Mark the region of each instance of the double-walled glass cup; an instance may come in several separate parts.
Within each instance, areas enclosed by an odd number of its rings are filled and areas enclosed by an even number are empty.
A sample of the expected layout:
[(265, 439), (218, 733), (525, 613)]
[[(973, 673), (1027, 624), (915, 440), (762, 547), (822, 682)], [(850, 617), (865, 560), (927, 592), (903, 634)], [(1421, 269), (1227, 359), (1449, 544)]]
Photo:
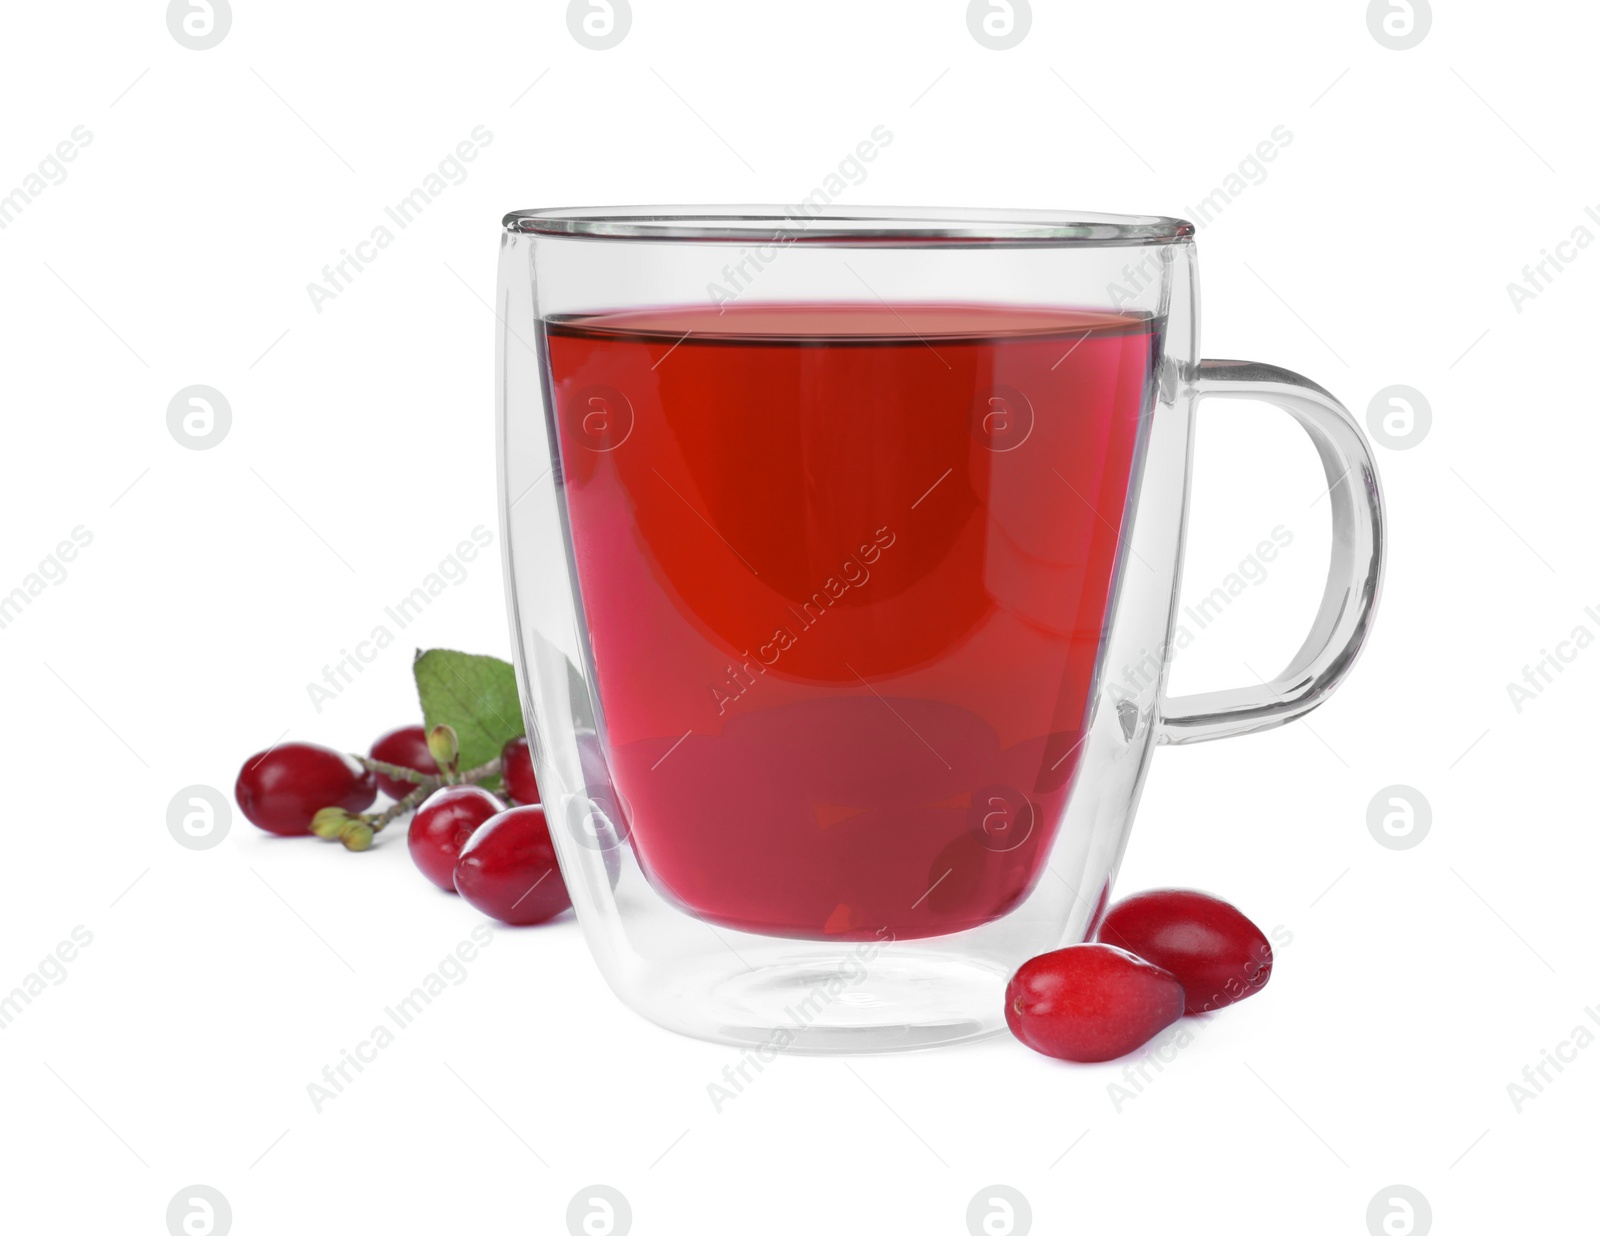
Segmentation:
[[(546, 812), (580, 924), (612, 989), (647, 1018), (685, 1033), (762, 1050), (894, 1051), (980, 1037), (1004, 1027), (1003, 986), (1026, 958), (1086, 938), (1107, 902), (1152, 749), (1277, 726), (1317, 706), (1349, 670), (1370, 628), (1382, 571), (1382, 510), (1374, 461), (1347, 410), (1313, 382), (1264, 364), (1197, 360), (1197, 286), (1191, 225), (1168, 218), (1011, 211), (820, 211), (804, 216), (759, 207), (518, 211), (505, 219), (498, 291), (500, 492), (513, 649)], [(1163, 691), (1179, 585), (1195, 405), (1214, 395), (1263, 400), (1291, 414), (1317, 446), (1330, 488), (1333, 550), (1323, 602), (1301, 649), (1274, 681), (1177, 699)]]

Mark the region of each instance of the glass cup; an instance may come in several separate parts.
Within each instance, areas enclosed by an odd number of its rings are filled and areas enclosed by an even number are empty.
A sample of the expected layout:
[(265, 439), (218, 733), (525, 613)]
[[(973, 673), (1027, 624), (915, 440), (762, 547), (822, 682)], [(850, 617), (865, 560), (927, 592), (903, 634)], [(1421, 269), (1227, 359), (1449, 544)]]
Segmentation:
[[(1025, 959), (1088, 937), (1107, 903), (1152, 748), (1279, 726), (1320, 704), (1350, 669), (1370, 627), (1382, 573), (1382, 508), (1374, 462), (1350, 413), (1315, 383), (1270, 365), (1196, 359), (1198, 308), (1192, 225), (1175, 219), (1043, 211), (627, 208), (515, 212), (504, 219), (498, 297), (500, 500), (514, 658), (546, 812), (580, 924), (611, 988), (645, 1017), (680, 1032), (764, 1051), (852, 1052), (909, 1049), (981, 1037), (1004, 1028), (1003, 986)], [(1332, 557), (1321, 607), (1300, 650), (1274, 681), (1175, 699), (1163, 691), (1178, 594), (1195, 406), (1215, 395), (1267, 401), (1292, 415), (1318, 448), (1332, 500)]]

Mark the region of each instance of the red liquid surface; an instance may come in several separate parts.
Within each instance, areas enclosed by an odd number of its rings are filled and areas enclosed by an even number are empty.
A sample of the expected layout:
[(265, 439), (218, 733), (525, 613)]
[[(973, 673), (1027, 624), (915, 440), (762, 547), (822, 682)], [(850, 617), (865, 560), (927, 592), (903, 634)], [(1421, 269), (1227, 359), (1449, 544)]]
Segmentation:
[(965, 930), (1008, 913), (1036, 883), (1071, 789), (1107, 614), (1159, 327), (1148, 318), (1024, 307), (878, 303), (689, 307), (573, 318), (545, 325), (567, 518), (599, 695), (604, 753), (626, 830), (649, 880), (702, 918), (753, 932), (815, 938), (919, 937)]

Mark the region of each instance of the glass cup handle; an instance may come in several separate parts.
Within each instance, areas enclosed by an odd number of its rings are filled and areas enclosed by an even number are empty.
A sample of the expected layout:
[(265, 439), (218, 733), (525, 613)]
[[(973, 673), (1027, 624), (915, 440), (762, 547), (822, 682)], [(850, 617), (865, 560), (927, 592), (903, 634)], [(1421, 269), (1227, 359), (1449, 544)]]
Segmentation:
[(1246, 398), (1270, 403), (1289, 413), (1309, 435), (1321, 458), (1332, 508), (1332, 553), (1324, 595), (1308, 636), (1286, 667), (1272, 682), (1161, 700), (1159, 742), (1185, 744), (1277, 727), (1305, 713), (1325, 700), (1353, 665), (1370, 630), (1381, 584), (1384, 553), (1384, 514), (1375, 464), (1362, 432), (1349, 412), (1327, 391), (1297, 374), (1265, 364), (1225, 360), (1202, 360), (1194, 390), (1197, 398), (1221, 397)]

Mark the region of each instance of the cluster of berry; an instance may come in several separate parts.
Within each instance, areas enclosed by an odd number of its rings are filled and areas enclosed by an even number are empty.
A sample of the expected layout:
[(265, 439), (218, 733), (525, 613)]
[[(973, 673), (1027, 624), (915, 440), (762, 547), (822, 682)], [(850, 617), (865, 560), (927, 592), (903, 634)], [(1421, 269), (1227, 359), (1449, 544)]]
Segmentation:
[(1211, 1012), (1257, 993), (1270, 978), (1274, 956), (1265, 935), (1234, 906), (1204, 893), (1165, 888), (1138, 894), (1117, 903), (1098, 924), (1097, 941), (1064, 948), (1029, 960), (1012, 977), (1006, 991), (1006, 1021), (1018, 1039), (1043, 1054), (1080, 1063), (1115, 1059), (1138, 1048), (1184, 1015)]
[[(411, 856), (422, 874), (444, 891), (460, 893), (471, 905), (499, 921), (520, 926), (546, 921), (571, 906), (545, 820), (527, 738), (517, 736), (506, 743), (499, 757), (477, 768), (460, 770), (458, 737), (452, 727), (411, 725), (391, 730), (372, 743), (368, 757), (349, 755), (316, 744), (288, 742), (245, 760), (235, 784), (235, 797), (243, 814), (262, 829), (280, 835), (313, 835), (342, 842), (349, 850), (367, 850), (385, 826), (411, 811), (408, 839)], [(368, 813), (380, 790), (394, 800), (383, 811)], [(500, 778), (499, 794), (481, 784)]]

